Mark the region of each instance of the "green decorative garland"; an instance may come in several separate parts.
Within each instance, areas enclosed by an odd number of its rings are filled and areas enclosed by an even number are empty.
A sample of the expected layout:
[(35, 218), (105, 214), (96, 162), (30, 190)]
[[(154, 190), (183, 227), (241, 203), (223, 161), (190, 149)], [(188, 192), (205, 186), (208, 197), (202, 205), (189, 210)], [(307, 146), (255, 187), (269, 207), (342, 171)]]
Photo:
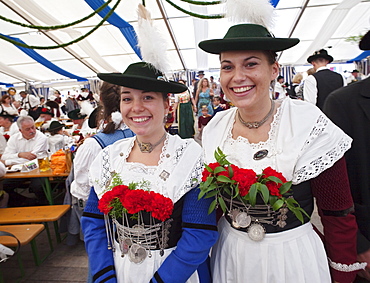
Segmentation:
[[(122, 0), (117, 0), (117, 2), (105, 17), (95, 27), (85, 34), (69, 42), (52, 46), (34, 46), (25, 44), (12, 39), (2, 35), (0, 35), (0, 39), (5, 40), (15, 45), (26, 48), (35, 49), (47, 50), (61, 48), (71, 45), (80, 41), (84, 39), (91, 34), (101, 26), (113, 13), (121, 1)], [(66, 28), (80, 23), (92, 17), (101, 11), (109, 5), (113, 0), (109, 0), (92, 13), (85, 17), (81, 19), (67, 24), (52, 26), (46, 26), (30, 25), (15, 21), (7, 18), (0, 15), (0, 20), (1, 20), (24, 27), (36, 29), (41, 30), (56, 30)], [(172, 6), (180, 11), (193, 17), (204, 19), (217, 19), (224, 18), (224, 14), (205, 15), (197, 14), (182, 8), (175, 4), (170, 0), (165, 0)], [(179, 0), (187, 3), (197, 5), (204, 5), (202, 6), (221, 4), (221, 1), (216, 1), (208, 2), (204, 1), (184, 0)], [(142, 0), (144, 7), (145, 5), (145, 0)]]
[(101, 11), (106, 7), (110, 4), (109, 3), (113, 1), (114, 0), (109, 0), (101, 6), (95, 11), (87, 16), (79, 20), (66, 24), (62, 25), (50, 26), (46, 26), (30, 25), (15, 21), (7, 18), (0, 15), (0, 20), (1, 20), (14, 24), (24, 27), (42, 30), (56, 30), (61, 29), (75, 25), (80, 23), (92, 17)]
[(209, 2), (201, 1), (185, 0), (180, 0), (182, 1), (190, 4), (199, 5), (212, 5), (221, 4), (221, 1), (215, 1)]
[[(190, 16), (199, 18), (204, 19), (219, 19), (224, 18), (224, 14), (207, 15), (203, 15), (191, 12), (184, 9), (180, 7), (175, 4), (170, 0), (166, 0), (166, 2), (167, 2), (175, 8), (181, 11), (186, 14), (190, 15)], [(180, 0), (186, 2), (193, 4), (198, 3), (195, 5), (209, 5), (209, 3), (215, 3), (213, 2), (205, 2), (186, 0)], [(214, 4), (218, 4), (220, 3), (216, 3)], [(194, 3), (191, 3), (192, 2)], [(201, 4), (202, 3), (204, 4)]]
[(121, 1), (122, 0), (117, 0), (117, 2), (111, 10), (107, 14), (97, 26), (96, 26), (84, 35), (81, 36), (76, 39), (69, 42), (53, 46), (34, 46), (25, 44), (12, 39), (6, 37), (0, 34), (0, 38), (5, 40), (15, 45), (20, 46), (25, 48), (36, 49), (40, 49), (44, 50), (55, 49), (65, 47), (73, 44), (78, 42), (82, 40), (91, 34), (101, 26), (113, 13)]

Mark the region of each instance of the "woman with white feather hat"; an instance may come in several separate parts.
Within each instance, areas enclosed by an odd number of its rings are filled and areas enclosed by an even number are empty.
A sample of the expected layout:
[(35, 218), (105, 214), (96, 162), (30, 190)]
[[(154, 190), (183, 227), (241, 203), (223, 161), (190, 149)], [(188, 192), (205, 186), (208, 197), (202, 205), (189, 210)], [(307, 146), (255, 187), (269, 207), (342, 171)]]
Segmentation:
[(208, 207), (212, 199), (202, 199), (198, 201), (199, 187), (195, 179), (200, 179), (203, 164), (202, 149), (193, 139), (185, 139), (167, 134), (164, 127), (164, 121), (169, 110), (168, 93), (181, 93), (187, 89), (184, 84), (166, 80), (165, 75), (153, 63), (140, 62), (129, 65), (123, 73), (112, 73), (98, 74), (99, 78), (107, 82), (122, 86), (120, 108), (123, 121), (137, 136), (119, 141), (106, 148), (97, 156), (89, 172), (93, 185), (82, 219), (82, 224), (89, 260), (94, 282), (152, 283), (169, 282), (211, 282), (208, 259), (210, 249), (217, 239), (217, 233), (215, 213), (208, 214)]
[[(356, 273), (364, 265), (356, 262), (356, 235), (357, 227), (353, 213), (353, 205), (343, 156), (350, 146), (352, 139), (331, 122), (317, 107), (304, 102), (288, 98), (282, 101), (272, 101), (270, 93), (271, 84), (279, 74), (279, 66), (276, 52), (288, 49), (299, 43), (298, 38), (276, 38), (261, 24), (240, 24), (232, 26), (222, 39), (206, 40), (199, 43), (199, 47), (206, 52), (220, 55), (220, 83), (225, 94), (236, 107), (216, 115), (204, 129), (202, 144), (204, 148), (206, 163), (212, 163), (219, 159), (215, 151), (219, 148), (233, 166), (255, 172), (245, 192), (241, 193), (241, 182), (236, 195), (223, 191), (219, 205), (224, 207), (224, 213), (218, 224), (220, 235), (219, 240), (212, 250), (211, 263), (213, 282), (219, 283), (234, 282), (252, 283), (341, 282), (352, 282)], [(313, 196), (316, 200), (324, 229), (325, 247), (309, 221), (314, 207)], [(269, 1), (244, 1), (257, 4), (259, 9), (272, 10)], [(260, 181), (267, 175), (267, 168), (274, 171), (276, 176), (269, 180)], [(288, 181), (292, 182), (290, 197), (284, 190)], [(244, 8), (238, 7), (239, 11), (257, 11), (252, 7)], [(266, 16), (268, 22), (272, 16)]]

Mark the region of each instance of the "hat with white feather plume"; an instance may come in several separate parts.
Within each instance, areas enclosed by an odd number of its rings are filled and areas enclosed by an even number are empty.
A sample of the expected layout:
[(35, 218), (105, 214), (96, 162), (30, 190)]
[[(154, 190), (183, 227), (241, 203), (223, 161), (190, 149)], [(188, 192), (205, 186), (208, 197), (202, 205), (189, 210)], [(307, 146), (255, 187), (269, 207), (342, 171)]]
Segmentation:
[(123, 73), (99, 73), (97, 74), (99, 78), (110, 83), (127, 87), (148, 91), (175, 93), (180, 93), (186, 91), (187, 87), (183, 84), (167, 80), (165, 73), (169, 71), (169, 63), (166, 55), (167, 51), (167, 46), (166, 41), (160, 31), (154, 24), (149, 12), (142, 4), (139, 4), (138, 13), (139, 17), (137, 34), (138, 38), (138, 43), (144, 61), (130, 64)]
[(218, 54), (225, 51), (240, 50), (262, 50), (281, 51), (289, 48), (299, 43), (299, 38), (276, 38), (267, 30), (273, 25), (274, 9), (269, 0), (223, 0), (225, 3), (226, 13), (226, 17), (235, 22), (245, 22), (242, 24), (238, 24), (230, 27), (224, 38), (201, 41), (198, 46), (207, 53)]

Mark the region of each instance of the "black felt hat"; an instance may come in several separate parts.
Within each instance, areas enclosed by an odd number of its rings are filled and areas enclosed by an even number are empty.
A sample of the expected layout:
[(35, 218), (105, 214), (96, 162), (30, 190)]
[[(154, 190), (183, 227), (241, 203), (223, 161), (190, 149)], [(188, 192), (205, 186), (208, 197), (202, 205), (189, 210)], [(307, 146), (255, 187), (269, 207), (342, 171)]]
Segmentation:
[(289, 48), (299, 43), (299, 38), (276, 38), (263, 26), (255, 24), (240, 24), (230, 27), (223, 39), (217, 39), (201, 41), (198, 45), (203, 50), (209, 53), (218, 54), (225, 51), (240, 50), (262, 50), (281, 51)]
[(333, 61), (333, 57), (329, 55), (327, 51), (325, 49), (321, 49), (319, 50), (314, 52), (314, 54), (308, 57), (307, 60), (310, 64), (313, 60), (315, 60), (319, 58), (323, 58), (329, 61), (329, 63)]
[(93, 110), (89, 116), (88, 121), (88, 126), (91, 128), (96, 128), (97, 126), (97, 121), (99, 112), (103, 111), (102, 110), (102, 108), (103, 107), (99, 106), (97, 107)]
[(40, 114), (47, 114), (52, 116), (53, 117), (54, 117), (54, 113), (53, 113), (51, 108), (49, 107), (42, 107), (40, 111)]
[(370, 31), (368, 31), (362, 38), (359, 44), (359, 48), (362, 50), (370, 50)]
[(68, 117), (73, 120), (85, 119), (84, 118), (88, 116), (86, 115), (84, 115), (80, 113), (80, 109), (75, 109), (69, 112), (68, 113)]
[(108, 82), (113, 84), (141, 90), (158, 92), (169, 93), (180, 93), (186, 91), (187, 87), (183, 84), (172, 81), (166, 81), (164, 76), (161, 72), (157, 70), (151, 65), (145, 62), (140, 62), (129, 65), (128, 68), (122, 73), (98, 73), (97, 76), (104, 81)]
[(63, 124), (57, 121), (52, 121), (48, 129), (48, 131), (53, 131), (58, 130), (64, 127), (66, 125), (64, 124)]
[(10, 114), (5, 110), (1, 107), (0, 116), (1, 117), (6, 118), (10, 118), (14, 119), (17, 115), (14, 115)]

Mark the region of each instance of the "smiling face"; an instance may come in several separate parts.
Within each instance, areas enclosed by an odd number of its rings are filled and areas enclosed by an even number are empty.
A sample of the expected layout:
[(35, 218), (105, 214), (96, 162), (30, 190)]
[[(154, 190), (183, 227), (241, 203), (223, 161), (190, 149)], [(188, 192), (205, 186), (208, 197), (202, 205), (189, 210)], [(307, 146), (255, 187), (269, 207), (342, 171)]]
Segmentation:
[(279, 67), (277, 62), (271, 64), (265, 52), (256, 50), (248, 50), (244, 51), (228, 51), (221, 53), (220, 58), (221, 63), (220, 78), (220, 82), (223, 90), (227, 98), (229, 98), (234, 105), (240, 108), (246, 107), (247, 108), (259, 107), (260, 103), (265, 103), (270, 100), (269, 92), (270, 84), (278, 75)]
[(153, 92), (140, 90), (124, 87), (122, 87), (120, 109), (124, 123), (145, 142), (157, 141), (164, 133), (164, 116), (168, 113), (169, 107), (168, 99), (164, 100), (163, 94), (159, 92)]

